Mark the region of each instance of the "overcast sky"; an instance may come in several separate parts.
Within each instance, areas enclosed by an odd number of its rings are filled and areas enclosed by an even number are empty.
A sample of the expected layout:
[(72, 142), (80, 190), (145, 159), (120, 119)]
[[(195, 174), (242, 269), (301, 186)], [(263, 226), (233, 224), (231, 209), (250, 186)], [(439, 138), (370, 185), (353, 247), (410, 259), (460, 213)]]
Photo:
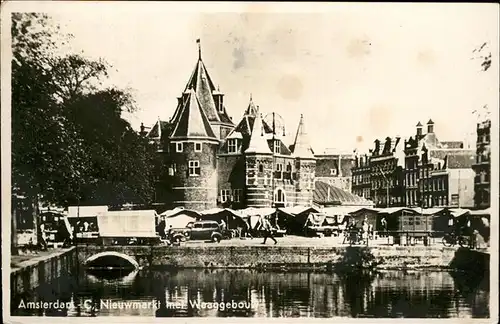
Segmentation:
[[(488, 103), (494, 112), (498, 110), (498, 6), (491, 4), (352, 5), (336, 4), (304, 7), (292, 3), (270, 6), (263, 4), (238, 4), (173, 6), (167, 3), (113, 3), (65, 5), (60, 2), (54, 5), (44, 5), (41, 10), (48, 11), (64, 30), (74, 35), (73, 47), (91, 57), (102, 57), (117, 69), (110, 76), (110, 82), (119, 86), (132, 88), (140, 111), (129, 118), (132, 125), (137, 128), (141, 121), (149, 125), (159, 117), (167, 121), (174, 111), (177, 100), (193, 69), (198, 55), (196, 39), (201, 38), (203, 59), (213, 80), (225, 94), (226, 107), (235, 122), (240, 119), (252, 92), (254, 101), (265, 113), (275, 111), (285, 118), (287, 131), (294, 134), (300, 115), (304, 116), (314, 150), (318, 152), (331, 147), (346, 150), (371, 147), (374, 139), (394, 135), (412, 136), (418, 120), (425, 124), (432, 117), (438, 138), (442, 140), (461, 140), (476, 129), (472, 111)], [(472, 60), (472, 51), (485, 42), (489, 43), (488, 52), (493, 52), (493, 66), (486, 72), (480, 72), (480, 60)]]

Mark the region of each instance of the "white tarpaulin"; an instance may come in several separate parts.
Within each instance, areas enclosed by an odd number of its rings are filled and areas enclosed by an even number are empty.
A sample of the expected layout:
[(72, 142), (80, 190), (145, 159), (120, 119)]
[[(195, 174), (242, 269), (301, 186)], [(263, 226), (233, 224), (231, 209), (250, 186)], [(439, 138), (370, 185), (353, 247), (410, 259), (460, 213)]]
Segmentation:
[(321, 226), (325, 220), (326, 216), (326, 215), (318, 213), (310, 213), (306, 222), (307, 225), (308, 223), (314, 226)]
[(110, 211), (97, 217), (100, 237), (139, 237), (143, 238), (148, 237), (156, 237), (156, 229), (155, 224), (156, 212), (153, 210), (129, 210), (125, 211)]
[(68, 216), (69, 218), (86, 217), (93, 217), (104, 214), (109, 211), (108, 210), (108, 206), (72, 206), (68, 207)]
[(256, 208), (250, 207), (239, 211), (244, 215), (253, 216), (266, 216), (271, 215), (276, 212), (276, 209), (274, 208)]
[(172, 227), (173, 228), (184, 228), (186, 227), (188, 223), (196, 221), (196, 218), (189, 215), (182, 213), (180, 213), (174, 216), (168, 217), (167, 217), (165, 221), (166, 221), (167, 231), (171, 225)]

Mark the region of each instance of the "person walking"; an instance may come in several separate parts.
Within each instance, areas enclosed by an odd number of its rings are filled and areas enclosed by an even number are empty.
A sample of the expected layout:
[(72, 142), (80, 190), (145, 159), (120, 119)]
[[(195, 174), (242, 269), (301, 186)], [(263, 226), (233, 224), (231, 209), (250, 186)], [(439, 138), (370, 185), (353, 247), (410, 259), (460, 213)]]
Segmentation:
[(368, 234), (369, 228), (368, 223), (366, 218), (365, 218), (362, 223), (362, 239), (364, 244), (368, 245), (369, 237), (369, 232)]
[(224, 220), (222, 219), (221, 218), (219, 225), (219, 227), (221, 231), (225, 231), (226, 229), (226, 224)]
[(387, 233), (387, 222), (385, 218), (386, 217), (382, 217), (381, 221), (381, 225), (384, 235), (382, 236), (388, 236)]
[(272, 232), (273, 230), (271, 225), (268, 219), (264, 217), (262, 221), (264, 240), (261, 244), (266, 244), (267, 238), (269, 238), (274, 241), (274, 244), (277, 244), (277, 240), (274, 237)]

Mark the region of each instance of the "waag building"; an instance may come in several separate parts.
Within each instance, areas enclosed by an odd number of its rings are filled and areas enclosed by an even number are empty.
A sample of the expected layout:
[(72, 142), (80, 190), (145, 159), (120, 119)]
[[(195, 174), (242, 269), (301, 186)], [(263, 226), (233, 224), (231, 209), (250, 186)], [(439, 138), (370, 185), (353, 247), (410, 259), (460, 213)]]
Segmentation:
[(147, 132), (143, 126), (141, 132), (157, 145), (155, 206), (165, 208), (182, 207), (195, 210), (202, 210), (218, 207), (238, 208), (253, 207), (288, 207), (300, 205), (312, 205), (314, 197), (316, 164), (316, 159), (308, 137), (306, 122), (302, 116), (295, 132), (295, 137), (292, 145), (285, 145), (284, 140), (284, 122), (278, 123), (278, 117), (273, 113), (263, 114), (251, 97), (241, 120), (235, 123), (229, 115), (224, 102), (224, 94), (216, 87), (203, 62), (200, 48), (199, 56), (194, 69), (183, 91), (177, 99), (177, 107), (169, 121), (158, 120)]

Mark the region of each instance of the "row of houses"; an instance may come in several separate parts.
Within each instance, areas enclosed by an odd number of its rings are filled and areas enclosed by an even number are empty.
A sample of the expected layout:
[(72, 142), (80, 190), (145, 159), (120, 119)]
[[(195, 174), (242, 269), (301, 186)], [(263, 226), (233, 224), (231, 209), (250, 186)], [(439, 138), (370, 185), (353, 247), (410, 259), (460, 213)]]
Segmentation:
[(478, 133), (477, 150), (467, 147), (465, 143), (460, 141), (440, 141), (436, 135), (433, 121), (429, 120), (427, 124), (427, 132), (423, 133), (423, 125), (419, 122), (416, 126), (416, 134), (408, 138), (396, 137), (388, 137), (384, 140), (376, 139), (373, 148), (366, 154), (357, 154), (352, 171), (352, 190), (354, 194), (373, 201), (376, 207), (421, 207), (425, 208), (438, 207), (463, 208), (489, 208), (489, 182), (490, 166), (489, 133), (485, 135), (488, 124), (478, 124)]

